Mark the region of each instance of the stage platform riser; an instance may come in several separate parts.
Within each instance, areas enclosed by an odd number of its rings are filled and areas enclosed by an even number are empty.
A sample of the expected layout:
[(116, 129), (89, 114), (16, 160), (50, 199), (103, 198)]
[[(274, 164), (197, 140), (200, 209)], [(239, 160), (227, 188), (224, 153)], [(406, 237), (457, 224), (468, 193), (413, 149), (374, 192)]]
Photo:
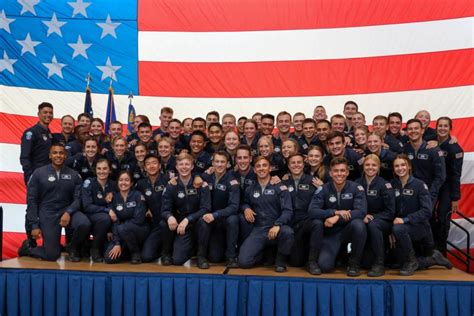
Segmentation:
[(14, 269), (2, 269), (0, 273), (0, 315), (130, 315), (329, 315), (366, 315), (473, 315), (473, 282), (363, 280), (236, 276), (219, 275), (137, 273), (116, 273), (61, 271)]

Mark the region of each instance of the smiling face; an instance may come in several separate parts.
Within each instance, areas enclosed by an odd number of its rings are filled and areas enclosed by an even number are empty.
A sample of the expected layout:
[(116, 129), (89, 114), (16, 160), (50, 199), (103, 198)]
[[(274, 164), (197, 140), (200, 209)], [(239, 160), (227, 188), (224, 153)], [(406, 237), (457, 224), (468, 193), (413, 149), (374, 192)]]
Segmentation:
[(424, 128), (428, 127), (428, 126), (430, 123), (431, 117), (430, 119), (430, 114), (428, 111), (424, 110), (420, 111), (414, 117), (422, 122), (422, 127)]
[(173, 113), (165, 111), (163, 111), (160, 115), (159, 117), (160, 121), (160, 127), (165, 129), (168, 128), (170, 120), (173, 118)]
[(314, 109), (313, 114), (313, 119), (316, 121), (318, 121), (327, 119), (327, 114), (325, 108), (321, 106), (318, 106)]
[(449, 137), (451, 130), (451, 125), (449, 120), (447, 119), (439, 119), (436, 126), (436, 131), (438, 136), (442, 138), (446, 138)]
[(381, 149), (382, 145), (382, 143), (381, 138), (377, 135), (369, 135), (367, 141), (367, 146), (368, 150), (372, 153), (379, 153)]
[(240, 142), (240, 141), (238, 136), (236, 132), (230, 131), (226, 133), (224, 141), (225, 146), (229, 151), (233, 151), (239, 146)]
[(347, 165), (343, 163), (339, 164), (338, 164), (331, 166), (330, 171), (330, 175), (335, 185), (343, 185), (346, 181), (347, 178), (349, 174), (349, 170)]
[(331, 122), (331, 126), (332, 130), (336, 131), (343, 132), (345, 127), (345, 120), (342, 118), (338, 117), (334, 117)]
[(291, 116), (288, 114), (282, 114), (277, 117), (277, 128), (280, 133), (285, 134), (289, 133), (291, 125)]
[(150, 142), (152, 137), (152, 130), (149, 126), (145, 127), (141, 126), (143, 127), (139, 127), (138, 132), (138, 136), (141, 142), (146, 143)]
[(144, 168), (148, 175), (153, 177), (154, 176), (158, 175), (158, 174), (160, 171), (160, 165), (159, 161), (157, 157), (150, 157), (145, 161), (144, 166)]
[(190, 176), (193, 168), (193, 161), (190, 159), (185, 158), (187, 159), (182, 159), (177, 161), (176, 165), (176, 169), (178, 172), (180, 177), (186, 177)]
[(307, 123), (303, 123), (303, 133), (304, 137), (308, 139), (312, 139), (315, 136), (316, 132), (315, 124), (312, 122), (305, 122)]
[(113, 144), (113, 150), (114, 154), (118, 157), (120, 157), (124, 156), (125, 153), (127, 148), (127, 144), (125, 140), (123, 139), (117, 139)]
[(174, 122), (170, 122), (168, 129), (169, 137), (171, 137), (173, 139), (178, 139), (181, 133), (182, 128), (180, 123), (176, 121), (172, 121)]
[(47, 106), (38, 111), (38, 117), (41, 124), (48, 126), (51, 122), (53, 118), (53, 108)]
[(239, 149), (236, 153), (236, 163), (239, 170), (240, 171), (246, 171), (249, 169), (251, 161), (251, 156), (248, 150), (243, 149)]
[(108, 162), (106, 161), (101, 161), (96, 164), (96, 170), (95, 168), (97, 178), (98, 180), (105, 181), (107, 180), (110, 174), (111, 170)]
[(255, 137), (257, 130), (255, 124), (252, 123), (254, 122), (246, 122), (244, 126), (244, 133), (245, 137), (249, 139), (253, 139)]
[(173, 146), (167, 141), (163, 140), (161, 140), (158, 145), (158, 154), (161, 158), (168, 159), (171, 155), (173, 150)]
[(132, 185), (132, 180), (129, 174), (127, 173), (121, 173), (118, 179), (118, 187), (121, 192), (127, 192), (131, 189)]
[(287, 159), (290, 155), (297, 153), (297, 149), (295, 144), (294, 142), (290, 140), (287, 140), (282, 143), (281, 153), (282, 152), (283, 157)]
[(258, 146), (259, 154), (264, 157), (269, 157), (273, 152), (273, 145), (269, 137), (262, 137), (259, 141)]
[(55, 167), (55, 169), (59, 169), (64, 163), (66, 156), (65, 148), (63, 146), (53, 145), (51, 145), (49, 153), (49, 157), (52, 163), (53, 167)]
[(423, 130), (422, 127), (419, 122), (413, 122), (407, 125), (407, 135), (411, 142), (416, 142), (420, 140), (423, 134)]
[(217, 126), (213, 126), (209, 128), (208, 135), (209, 141), (214, 144), (218, 144), (222, 141), (223, 133), (222, 129)]
[(234, 130), (236, 126), (235, 120), (236, 119), (230, 116), (226, 116), (222, 119), (222, 123), (223, 131), (226, 132), (232, 130)]
[(364, 117), (362, 113), (356, 113), (352, 116), (351, 121), (351, 123), (353, 128), (358, 128), (364, 126), (366, 122)]
[(293, 176), (299, 176), (303, 174), (304, 168), (304, 158), (301, 156), (297, 155), (292, 157), (288, 160), (288, 167), (290, 171)]
[(263, 118), (261, 121), (261, 131), (263, 135), (271, 135), (273, 131), (274, 126), (274, 122), (272, 119), (268, 118)]
[(323, 142), (325, 142), (330, 131), (330, 126), (326, 123), (328, 122), (319, 122), (317, 125), (316, 131), (318, 136), (318, 139)]
[(226, 156), (225, 155), (215, 154), (212, 161), (212, 165), (214, 168), (214, 172), (218, 175), (222, 175), (226, 172), (227, 168), (227, 165), (228, 161)]
[(145, 157), (147, 153), (147, 149), (146, 146), (142, 145), (136, 145), (134, 149), (135, 159), (139, 162), (143, 162)]
[(61, 122), (62, 133), (66, 135), (69, 135), (73, 133), (75, 120), (71, 117), (64, 117)]
[(319, 167), (322, 163), (324, 158), (322, 154), (319, 150), (315, 149), (313, 149), (308, 151), (308, 157), (307, 155), (308, 164), (312, 167)]
[(408, 163), (405, 159), (397, 158), (396, 158), (393, 163), (394, 171), (395, 175), (401, 178), (402, 177), (408, 176), (410, 173), (410, 168)]
[(367, 142), (367, 133), (365, 130), (361, 129), (357, 129), (354, 134), (354, 136), (356, 144), (361, 145), (361, 146), (366, 144)]
[(95, 158), (98, 152), (98, 146), (96, 141), (94, 140), (87, 140), (84, 145), (84, 152), (86, 157), (91, 159)]
[(198, 154), (203, 151), (205, 144), (204, 138), (200, 135), (193, 135), (190, 141), (190, 145), (191, 151), (193, 154)]
[(293, 121), (293, 125), (295, 132), (301, 133), (303, 129), (303, 128), (302, 124), (305, 118), (305, 116), (300, 114), (298, 115), (294, 115)]
[(270, 176), (271, 166), (269, 162), (265, 159), (260, 159), (255, 163), (254, 170), (256, 174), (258, 179), (263, 180), (268, 179)]
[(103, 130), (103, 125), (98, 121), (94, 121), (91, 123), (90, 132), (93, 136), (98, 136), (102, 134)]
[(402, 126), (402, 122), (399, 118), (395, 116), (391, 116), (389, 119), (389, 123), (388, 124), (390, 133), (394, 135), (398, 135), (400, 132)]
[(367, 157), (364, 161), (363, 167), (363, 171), (366, 176), (372, 178), (370, 177), (374, 177), (378, 174), (380, 166), (377, 163), (377, 162), (372, 159), (367, 159)]
[(333, 157), (341, 156), (344, 152), (345, 146), (344, 139), (341, 138), (343, 137), (334, 137), (334, 138), (328, 141), (328, 150)]

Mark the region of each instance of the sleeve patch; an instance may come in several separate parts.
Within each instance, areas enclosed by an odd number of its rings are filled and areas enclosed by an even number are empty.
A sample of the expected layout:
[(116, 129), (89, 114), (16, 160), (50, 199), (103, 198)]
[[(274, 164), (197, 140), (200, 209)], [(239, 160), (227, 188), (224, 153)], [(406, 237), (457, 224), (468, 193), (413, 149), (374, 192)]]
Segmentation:
[(362, 165), (364, 161), (364, 157), (363, 157), (359, 159), (358, 162), (359, 165)]
[(438, 155), (441, 157), (445, 156), (444, 155), (443, 151), (439, 150), (441, 151), (438, 151)]
[(84, 188), (88, 188), (90, 184), (90, 180), (88, 179), (86, 179), (83, 184), (83, 185)]
[(359, 191), (364, 191), (364, 190), (363, 186), (359, 185), (357, 187)]
[(234, 179), (235, 180), (231, 180), (230, 182), (230, 185), (239, 185), (238, 181)]
[(31, 140), (32, 136), (33, 135), (31, 131), (29, 131), (25, 134), (26, 140)]
[(392, 185), (390, 183), (386, 183), (385, 185), (387, 189), (392, 189)]
[(457, 153), (455, 156), (456, 160), (457, 159), (463, 158), (463, 152), (459, 152), (461, 153)]
[(279, 187), (281, 191), (286, 191), (287, 190), (287, 186), (286, 185), (282, 185)]
[(425, 184), (423, 184), (425, 189), (428, 190), (429, 190), (428, 186)]

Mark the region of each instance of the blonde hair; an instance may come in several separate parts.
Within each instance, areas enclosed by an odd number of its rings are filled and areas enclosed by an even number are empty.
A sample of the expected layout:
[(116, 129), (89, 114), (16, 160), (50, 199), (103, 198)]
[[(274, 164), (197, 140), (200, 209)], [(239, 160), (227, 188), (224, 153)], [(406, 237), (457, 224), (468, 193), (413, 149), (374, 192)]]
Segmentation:
[(374, 154), (370, 154), (368, 155), (364, 158), (364, 162), (363, 165), (365, 165), (365, 163), (367, 160), (371, 160), (377, 164), (378, 168), (380, 168), (381, 164), (380, 158), (376, 155)]

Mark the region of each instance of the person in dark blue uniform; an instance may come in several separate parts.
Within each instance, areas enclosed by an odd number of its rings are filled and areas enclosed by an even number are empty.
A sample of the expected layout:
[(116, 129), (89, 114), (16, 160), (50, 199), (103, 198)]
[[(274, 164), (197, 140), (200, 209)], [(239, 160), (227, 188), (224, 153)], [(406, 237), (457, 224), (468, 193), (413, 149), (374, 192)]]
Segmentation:
[(313, 145), (320, 145), (320, 142), (317, 136), (316, 129), (316, 122), (311, 118), (305, 118), (302, 124), (303, 126), (303, 135), (300, 137), (298, 141), (300, 146), (300, 152), (303, 154), (307, 154), (309, 147)]
[(323, 186), (321, 185), (328, 182), (332, 180), (329, 173), (329, 168), (324, 165), (324, 160), (325, 154), (324, 149), (318, 146), (312, 145), (308, 148), (307, 155), (307, 164), (305, 167), (305, 173), (315, 177), (317, 182), (318, 182), (318, 186)]
[(271, 164), (271, 171), (270, 176), (276, 176), (282, 178), (288, 171), (286, 161), (283, 157), (281, 153), (274, 152), (273, 144), (270, 135), (265, 137), (261, 137), (258, 142), (259, 155), (263, 156), (269, 160)]
[(373, 132), (368, 135), (367, 143), (367, 147), (366, 154), (375, 154), (379, 158), (380, 162), (380, 168), (379, 172), (381, 177), (387, 181), (391, 181), (393, 178), (393, 161), (397, 155), (395, 153), (383, 147), (383, 140), (381, 136), (377, 132)]
[(150, 154), (146, 145), (140, 142), (138, 142), (134, 147), (134, 159), (130, 170), (135, 183), (141, 179), (146, 178), (147, 175), (144, 166), (144, 160), (147, 155)]
[(294, 233), (290, 225), (293, 213), (292, 208), (291, 197), (286, 186), (282, 184), (274, 185), (270, 183), (271, 175), (270, 177), (271, 166), (270, 162), (267, 158), (260, 156), (255, 161), (255, 172), (257, 176), (257, 182), (246, 189), (243, 202), (241, 208), (247, 221), (254, 224), (254, 226), (249, 236), (245, 240), (241, 246), (238, 260), (240, 268), (250, 268), (254, 266), (262, 255), (265, 247), (277, 244), (278, 252), (275, 263), (275, 272), (286, 272), (286, 261), (287, 257), (290, 253), (294, 243)]
[(308, 212), (308, 207), (317, 188), (314, 177), (304, 173), (304, 156), (298, 153), (291, 155), (288, 159), (288, 164), (290, 172), (288, 179), (283, 181), (291, 195), (294, 212), (292, 224), (295, 235), (295, 243), (290, 256), (290, 264), (293, 266), (303, 266), (307, 261), (308, 265), (308, 271), (312, 274), (317, 275), (321, 273), (318, 263), (319, 253), (322, 245), (323, 233), (324, 227), (322, 221), (315, 219), (310, 219)]
[(83, 147), (83, 151), (73, 156), (66, 159), (65, 165), (77, 171), (81, 176), (83, 180), (94, 177), (95, 165), (98, 160), (102, 157), (100, 154), (100, 149), (97, 140), (91, 137), (89, 137), (84, 143)]
[(213, 154), (212, 159), (213, 174), (202, 173), (201, 178), (208, 184), (211, 194), (212, 206), (211, 211), (198, 220), (198, 228), (199, 234), (198, 247), (201, 248), (200, 253), (205, 259), (207, 258), (212, 262), (219, 262), (223, 261), (225, 255), (228, 267), (237, 267), (237, 253), (238, 231), (239, 220), (236, 215), (239, 209), (240, 197), (240, 190), (239, 183), (234, 177), (231, 172), (227, 172), (227, 164), (229, 159), (225, 151), (219, 151)]
[(191, 134), (190, 147), (191, 151), (190, 153), (194, 159), (194, 167), (192, 171), (193, 175), (197, 175), (202, 173), (208, 169), (211, 165), (211, 155), (203, 149), (205, 148), (206, 136), (203, 132), (199, 131), (195, 131)]
[(415, 118), (421, 121), (423, 130), (423, 140), (427, 142), (437, 141), (437, 137), (436, 130), (432, 128), (429, 126), (431, 119), (430, 113), (426, 110), (421, 110), (416, 113)]
[(292, 119), (291, 114), (285, 111), (281, 111), (283, 112), (279, 112), (276, 118), (276, 127), (278, 131), (278, 134), (271, 137), (275, 153), (281, 153), (282, 149), (282, 144), (285, 140), (289, 139), (291, 134), (290, 130), (292, 123)]
[(69, 115), (64, 115), (61, 119), (61, 132), (52, 134), (53, 138), (53, 143), (61, 143), (66, 144), (71, 141), (75, 139), (74, 130), (75, 124), (75, 120), (73, 116)]
[(78, 124), (74, 129), (74, 135), (75, 135), (74, 139), (70, 139), (65, 145), (65, 148), (67, 153), (67, 157), (72, 157), (79, 153), (81, 153), (83, 149), (84, 143), (85, 141), (91, 137), (89, 131), (90, 133), (90, 124), (88, 125), (80, 125)]
[(381, 138), (383, 142), (383, 148), (387, 149), (395, 154), (403, 153), (404, 146), (403, 142), (391, 135), (391, 134), (387, 133), (388, 129), (388, 118), (382, 115), (378, 115), (374, 117), (372, 123), (373, 129), (372, 131), (377, 133)]
[(110, 230), (112, 222), (111, 219), (114, 215), (108, 207), (112, 200), (113, 194), (118, 190), (115, 182), (109, 179), (111, 170), (110, 163), (104, 158), (100, 158), (95, 165), (95, 171), (96, 177), (89, 178), (84, 180), (81, 192), (81, 196), (83, 211), (91, 223), (92, 228), (91, 232), (93, 239), (90, 252), (93, 262), (103, 262), (103, 255), (107, 234)]
[(167, 137), (163, 137), (158, 144), (158, 155), (160, 163), (160, 173), (170, 178), (174, 177), (176, 174), (176, 160), (175, 155), (173, 155), (174, 150), (173, 145), (173, 141)]
[(110, 215), (113, 223), (112, 228), (113, 237), (106, 250), (104, 259), (107, 264), (117, 263), (128, 254), (130, 254), (132, 264), (139, 264), (142, 262), (141, 257), (141, 247), (148, 236), (150, 230), (145, 220), (145, 214), (146, 210), (144, 198), (138, 190), (133, 189), (133, 180), (131, 175), (127, 170), (122, 170), (119, 174), (117, 184), (119, 191), (114, 193), (111, 203), (108, 206)]
[(441, 117), (437, 120), (436, 129), (439, 145), (445, 159), (446, 167), (446, 179), (440, 190), (438, 204), (435, 213), (436, 223), (434, 233), (437, 248), (446, 256), (446, 241), (448, 236), (450, 224), (451, 212), (455, 213), (459, 210), (458, 203), (461, 197), (460, 184), (464, 154), (463, 150), (458, 143), (451, 143), (452, 120), (448, 117)]
[[(448, 260), (444, 258), (440, 252), (434, 249), (434, 243), (432, 233), (429, 222), (431, 218), (433, 209), (431, 196), (427, 185), (422, 181), (416, 178), (411, 175), (412, 169), (410, 160), (405, 154), (400, 154), (394, 161), (394, 170), (396, 177), (392, 182), (396, 198), (396, 213), (394, 218), (392, 231), (396, 241), (396, 246), (399, 250), (402, 258), (402, 266), (400, 271), (400, 275), (405, 276), (413, 275), (416, 270), (420, 267), (427, 267), (435, 264), (442, 265), (448, 268), (452, 267)], [(423, 250), (421, 257), (417, 259), (413, 245), (414, 241), (418, 242), (421, 246)]]
[(366, 248), (368, 256), (366, 256), (367, 265), (372, 265), (367, 276), (374, 277), (378, 277), (384, 275), (385, 271), (385, 242), (390, 234), (392, 229), (392, 223), (395, 213), (395, 195), (391, 184), (378, 175), (379, 174), (381, 162), (377, 155), (370, 154), (365, 157), (363, 165), (363, 176), (355, 181), (364, 188), (368, 206), (367, 213), (364, 218), (364, 222), (367, 226), (368, 236), (368, 241)]
[(354, 182), (347, 180), (349, 173), (348, 161), (343, 157), (339, 157), (332, 160), (330, 166), (330, 173), (332, 181), (323, 185), (321, 189), (314, 194), (308, 210), (311, 218), (323, 221), (325, 226), (323, 243), (319, 257), (319, 264), (320, 268), (323, 273), (329, 272), (334, 268), (337, 256), (342, 245), (351, 242), (351, 253), (347, 270), (347, 275), (354, 277), (360, 275), (360, 264), (366, 240), (367, 231), (363, 220), (367, 212), (367, 203), (363, 187)]
[(161, 224), (161, 215), (162, 195), (169, 179), (167, 176), (160, 173), (160, 163), (158, 158), (154, 155), (148, 154), (144, 160), (144, 167), (148, 177), (139, 180), (136, 186), (136, 189), (141, 192), (145, 199), (147, 212), (146, 213), (147, 217), (151, 219), (151, 231), (143, 246), (142, 253), (142, 262), (151, 262), (159, 258), (162, 241)]
[[(182, 265), (191, 258), (194, 244), (198, 233), (196, 228), (197, 221), (205, 214), (211, 212), (210, 190), (205, 182), (200, 188), (194, 188), (193, 183), (195, 178), (192, 174), (193, 164), (193, 157), (186, 153), (182, 153), (176, 157), (177, 163), (176, 167), (178, 174), (177, 184), (168, 184), (162, 198), (162, 215), (163, 221), (161, 222), (163, 238), (162, 255), (161, 261), (163, 265)], [(204, 258), (201, 247), (198, 251), (198, 268), (206, 268), (207, 262)]]
[(245, 121), (244, 128), (244, 133), (241, 140), (241, 144), (247, 145), (251, 147), (252, 151), (252, 157), (256, 157), (258, 153), (258, 143), (260, 136), (258, 132), (258, 126), (257, 122), (251, 119), (249, 119)]
[(215, 152), (220, 151), (225, 149), (225, 147), (223, 141), (223, 131), (222, 126), (221, 124), (216, 122), (217, 123), (211, 123), (208, 127), (208, 131), (207, 135), (208, 137), (208, 141), (205, 147), (205, 151), (212, 155)]
[(112, 151), (106, 152), (105, 156), (111, 164), (112, 172), (110, 178), (115, 181), (118, 179), (118, 174), (122, 171), (128, 171), (130, 172), (132, 168), (134, 163), (134, 159), (133, 155), (127, 148), (127, 143), (125, 139), (121, 137), (117, 137), (112, 140)]
[[(52, 143), (52, 135), (49, 129), (49, 125), (53, 118), (53, 107), (51, 103), (43, 102), (38, 107), (38, 116), (39, 120), (37, 124), (25, 130), (22, 136), (21, 141), (20, 163), (24, 174), (24, 179), (25, 185), (27, 184), (29, 179), (35, 170), (50, 163), (49, 156), (49, 150)], [(31, 247), (36, 247), (36, 240), (31, 237), (31, 227), (28, 225), (28, 221), (25, 220), (25, 230)]]
[(225, 151), (229, 156), (229, 161), (227, 166), (227, 170), (235, 170), (236, 166), (236, 151), (240, 144), (240, 140), (239, 136), (237, 132), (233, 130), (228, 130), (224, 135), (224, 141)]
[(362, 163), (363, 159), (362, 155), (358, 154), (352, 149), (346, 147), (345, 142), (344, 134), (338, 131), (334, 131), (328, 134), (327, 141), (327, 145), (329, 153), (325, 157), (324, 162), (327, 167), (329, 167), (331, 163), (332, 159), (344, 157), (348, 162), (349, 174), (348, 179), (353, 181), (361, 176), (361, 170), (360, 166)]
[(439, 147), (432, 148), (428, 148), (426, 142), (422, 137), (423, 133), (422, 122), (417, 119), (410, 119), (407, 123), (407, 133), (409, 140), (405, 145), (404, 151), (412, 162), (413, 170), (413, 176), (423, 181), (428, 186), (432, 200), (432, 205), (436, 205), (440, 189), (446, 178), (446, 166), (443, 154)]
[(90, 228), (90, 223), (86, 216), (80, 211), (80, 192), (82, 181), (78, 173), (64, 165), (66, 154), (63, 144), (55, 144), (50, 147), (50, 157), (52, 163), (35, 170), (28, 183), (27, 194), (27, 223), (32, 229), (31, 234), (34, 239), (43, 238), (43, 246), (31, 248), (28, 239), (24, 241), (19, 251), (20, 256), (28, 255), (50, 261), (59, 259), (61, 248), (60, 240), (62, 227), (70, 227), (74, 230), (70, 246), (69, 260), (75, 262), (81, 260), (78, 250), (87, 236)]

